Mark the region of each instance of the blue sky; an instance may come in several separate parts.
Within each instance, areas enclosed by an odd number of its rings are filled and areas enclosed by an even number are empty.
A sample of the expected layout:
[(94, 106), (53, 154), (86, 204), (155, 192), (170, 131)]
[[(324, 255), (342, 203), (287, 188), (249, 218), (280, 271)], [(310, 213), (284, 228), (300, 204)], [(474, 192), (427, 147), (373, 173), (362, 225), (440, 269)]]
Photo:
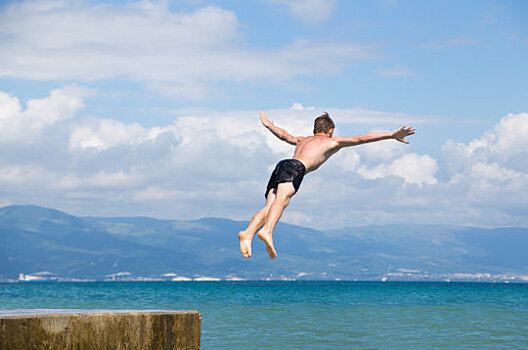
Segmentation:
[[(352, 135), (377, 130), (391, 130), (404, 124), (416, 125), (417, 131), (408, 147), (386, 142), (345, 151), (309, 179), (284, 220), (317, 227), (399, 222), (406, 216), (417, 222), (488, 226), (528, 225), (526, 212), (527, 154), (528, 70), (528, 4), (523, 1), (326, 1), (318, 0), (222, 1), (58, 1), (3, 2), (0, 8), (0, 91), (1, 171), (0, 204), (30, 203), (60, 208), (82, 215), (140, 215), (187, 219), (213, 215), (247, 220), (260, 204), (269, 169), (277, 160), (289, 156), (292, 150), (272, 139), (258, 123), (258, 109), (267, 110), (272, 120), (298, 134), (310, 132), (312, 119), (325, 109), (335, 118), (339, 135)], [(501, 200), (490, 197), (501, 192)]]

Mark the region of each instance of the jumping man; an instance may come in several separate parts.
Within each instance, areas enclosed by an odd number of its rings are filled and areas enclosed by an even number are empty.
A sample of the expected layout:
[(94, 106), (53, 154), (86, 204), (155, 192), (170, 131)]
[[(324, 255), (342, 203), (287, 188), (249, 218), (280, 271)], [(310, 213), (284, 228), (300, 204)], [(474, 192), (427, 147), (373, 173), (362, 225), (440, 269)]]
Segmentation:
[(317, 169), (331, 156), (342, 148), (389, 139), (393, 139), (408, 144), (404, 137), (414, 134), (414, 129), (410, 127), (403, 127), (393, 132), (370, 133), (351, 137), (332, 137), (335, 126), (333, 121), (326, 112), (315, 119), (314, 125), (313, 136), (293, 136), (283, 129), (275, 126), (261, 110), (260, 117), (262, 124), (281, 140), (295, 146), (294, 153), (292, 159), (281, 160), (276, 166), (269, 180), (265, 194), (266, 200), (265, 206), (255, 214), (245, 230), (239, 232), (240, 248), (242, 255), (247, 258), (251, 256), (251, 245), (254, 235), (258, 230), (258, 237), (266, 243), (268, 255), (272, 259), (277, 257), (272, 238), (274, 228), (291, 198), (297, 191), (305, 174)]

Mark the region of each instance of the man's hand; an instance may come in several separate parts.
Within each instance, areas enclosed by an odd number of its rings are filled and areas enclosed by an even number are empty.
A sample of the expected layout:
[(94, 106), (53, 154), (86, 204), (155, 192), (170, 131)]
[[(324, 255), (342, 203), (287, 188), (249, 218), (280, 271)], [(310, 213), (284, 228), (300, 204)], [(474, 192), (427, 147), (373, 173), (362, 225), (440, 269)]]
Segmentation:
[(273, 126), (273, 122), (268, 119), (266, 113), (262, 111), (260, 111), (260, 119), (263, 125), (267, 128)]
[(415, 133), (415, 129), (411, 127), (409, 127), (403, 126), (402, 128), (398, 130), (393, 133), (392, 138), (393, 138), (400, 142), (407, 144), (409, 143), (408, 141), (404, 139), (406, 137), (411, 135)]

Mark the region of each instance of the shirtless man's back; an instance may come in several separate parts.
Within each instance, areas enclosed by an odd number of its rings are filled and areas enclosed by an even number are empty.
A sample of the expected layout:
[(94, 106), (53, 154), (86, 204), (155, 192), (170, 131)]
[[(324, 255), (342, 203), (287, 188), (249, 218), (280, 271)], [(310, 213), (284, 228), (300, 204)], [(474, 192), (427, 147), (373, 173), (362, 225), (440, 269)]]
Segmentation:
[(316, 170), (323, 163), (332, 155), (338, 151), (336, 140), (327, 136), (315, 135), (302, 138), (296, 145), (292, 159), (300, 160), (305, 165), (306, 169), (306, 173)]
[(265, 113), (260, 112), (261, 123), (280, 139), (295, 146), (294, 153), (292, 159), (286, 159), (279, 162), (272, 174), (266, 190), (266, 205), (254, 215), (247, 228), (239, 233), (240, 249), (244, 257), (251, 257), (251, 243), (255, 233), (259, 230), (258, 237), (265, 242), (269, 256), (273, 259), (277, 257), (272, 238), (274, 228), (293, 195), (297, 192), (304, 175), (319, 168), (326, 160), (342, 148), (372, 142), (388, 139), (395, 139), (404, 143), (409, 143), (404, 138), (415, 133), (412, 127), (403, 127), (393, 132), (372, 133), (350, 137), (332, 137), (335, 126), (331, 118), (326, 113), (315, 119), (314, 126), (314, 136), (300, 137), (293, 136), (286, 131), (274, 125), (267, 117)]

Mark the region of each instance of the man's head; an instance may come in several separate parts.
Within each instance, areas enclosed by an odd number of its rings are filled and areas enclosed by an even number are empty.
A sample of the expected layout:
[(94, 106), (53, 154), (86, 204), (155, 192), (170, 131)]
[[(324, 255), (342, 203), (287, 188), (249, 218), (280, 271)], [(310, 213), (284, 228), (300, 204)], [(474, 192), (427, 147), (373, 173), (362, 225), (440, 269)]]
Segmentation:
[(331, 135), (335, 127), (333, 120), (330, 117), (327, 112), (325, 112), (314, 120), (314, 128), (313, 132), (314, 134), (321, 133), (329, 134)]

